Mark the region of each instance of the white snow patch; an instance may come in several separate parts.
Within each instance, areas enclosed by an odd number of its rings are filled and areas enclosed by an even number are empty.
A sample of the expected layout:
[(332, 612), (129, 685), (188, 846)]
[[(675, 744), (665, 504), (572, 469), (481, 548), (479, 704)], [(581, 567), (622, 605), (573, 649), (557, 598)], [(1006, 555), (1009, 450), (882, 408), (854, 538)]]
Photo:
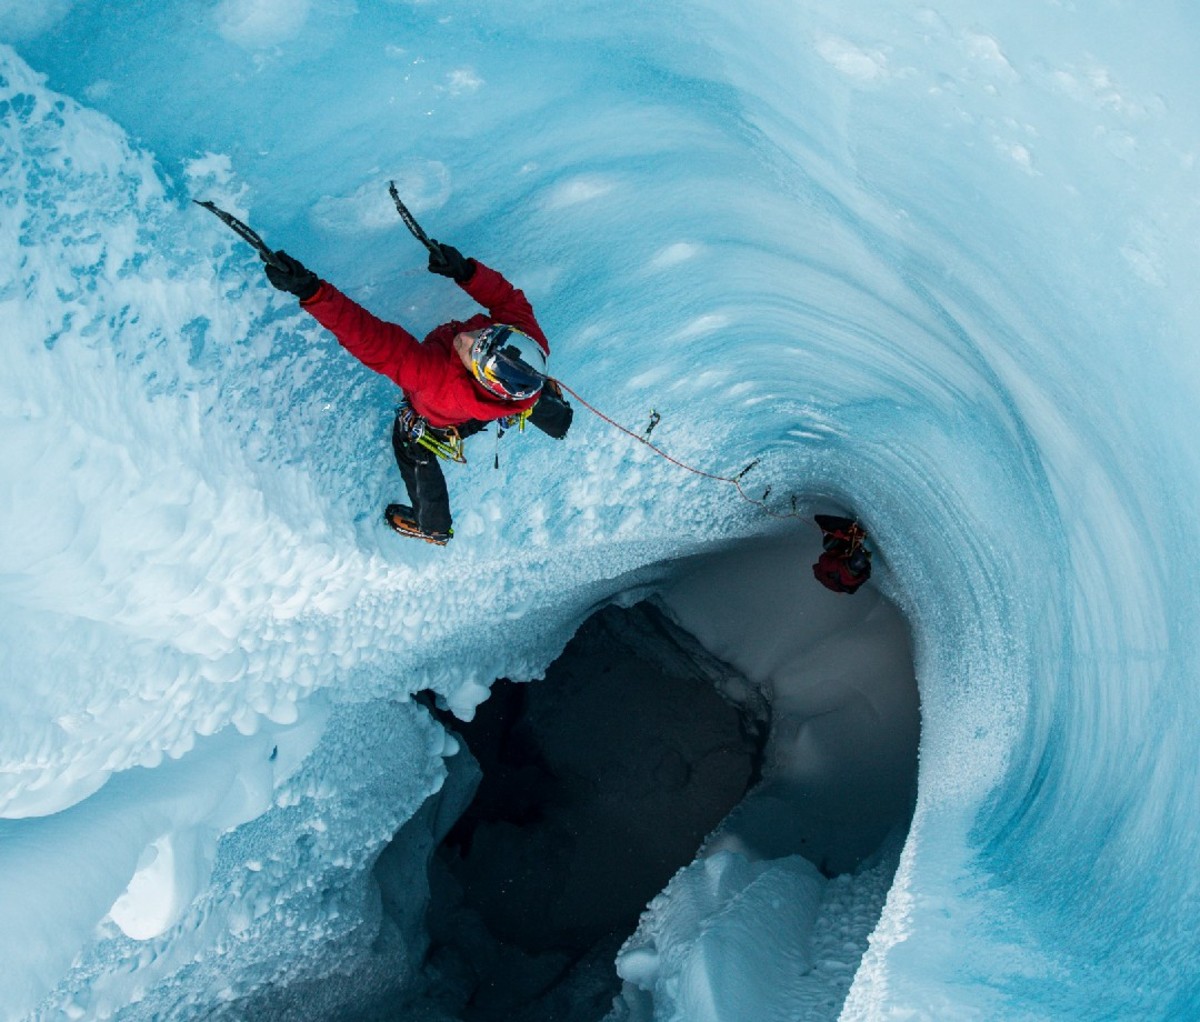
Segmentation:
[(1010, 159), (1025, 172), (1031, 174), (1037, 173), (1033, 165), (1033, 153), (1025, 144), (1018, 143), (999, 137), (993, 137), (993, 143), (999, 152)]
[(1121, 254), (1138, 278), (1154, 287), (1163, 288), (1168, 285), (1168, 272), (1165, 261), (1161, 253), (1162, 238), (1160, 233), (1145, 223), (1135, 223), (1131, 228), (1131, 239), (1119, 249)]
[(671, 335), (670, 341), (683, 341), (714, 333), (729, 326), (732, 321), (729, 315), (722, 313), (708, 313), (695, 317)]
[(1053, 71), (1050, 76), (1051, 81), (1065, 94), (1074, 100), (1098, 110), (1113, 114), (1125, 120), (1139, 120), (1150, 114), (1161, 115), (1166, 107), (1160, 96), (1153, 96), (1143, 101), (1130, 97), (1126, 89), (1120, 86), (1109, 69), (1103, 65), (1093, 62), (1081, 67), (1070, 66)]
[(649, 265), (652, 269), (659, 270), (670, 268), (693, 258), (702, 250), (702, 246), (691, 242), (677, 242), (660, 249), (651, 259)]
[(222, 0), (214, 13), (218, 33), (228, 41), (246, 49), (262, 49), (286, 42), (297, 37), (305, 26), (311, 7), (311, 0)]
[(565, 181), (551, 189), (544, 201), (545, 209), (554, 210), (592, 201), (609, 193), (616, 187), (616, 182), (610, 178), (596, 175), (582, 175)]
[(468, 67), (453, 70), (447, 74), (448, 90), (451, 95), (460, 95), (466, 93), (472, 93), (479, 90), (485, 84), (483, 79), (474, 70)]
[(824, 881), (813, 864), (798, 856), (755, 862), (727, 850), (693, 863), (679, 872), (648, 908), (636, 934), (623, 948), (616, 963), (619, 976), (654, 999), (654, 1018), (663, 1022), (720, 1022), (724, 1020), (783, 1018), (782, 1006), (792, 1004), (792, 991), (811, 969), (812, 925), (820, 903)]
[(114, 85), (109, 79), (100, 79), (87, 86), (84, 90), (84, 96), (89, 102), (96, 103), (101, 102), (111, 96), (114, 90)]
[(1005, 55), (996, 39), (987, 34), (967, 32), (964, 37), (967, 53), (973, 59), (988, 66), (1008, 80), (1017, 80), (1019, 76)]
[(885, 54), (878, 50), (865, 50), (844, 39), (833, 36), (822, 36), (817, 42), (817, 52), (827, 63), (846, 76), (862, 83), (873, 83), (887, 76), (887, 59)]
[(113, 905), (109, 914), (125, 934), (133, 939), (145, 940), (163, 933), (179, 916), (185, 903), (180, 896), (179, 886), (175, 881), (176, 859), (174, 838), (170, 835), (165, 835), (155, 841), (147, 850), (127, 889)]

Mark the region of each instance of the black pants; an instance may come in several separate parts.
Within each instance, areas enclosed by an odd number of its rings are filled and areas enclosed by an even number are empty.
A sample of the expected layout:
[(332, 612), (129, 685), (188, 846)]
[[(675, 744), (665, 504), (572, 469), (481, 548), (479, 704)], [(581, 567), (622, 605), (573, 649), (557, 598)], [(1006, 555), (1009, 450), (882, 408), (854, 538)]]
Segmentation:
[[(431, 451), (417, 443), (402, 426), (398, 416), (393, 426), (392, 441), (394, 454), (419, 526), (423, 532), (449, 534), (452, 519), (446, 483), (439, 458)], [(486, 424), (472, 420), (457, 427), (460, 436), (465, 437), (484, 429)]]

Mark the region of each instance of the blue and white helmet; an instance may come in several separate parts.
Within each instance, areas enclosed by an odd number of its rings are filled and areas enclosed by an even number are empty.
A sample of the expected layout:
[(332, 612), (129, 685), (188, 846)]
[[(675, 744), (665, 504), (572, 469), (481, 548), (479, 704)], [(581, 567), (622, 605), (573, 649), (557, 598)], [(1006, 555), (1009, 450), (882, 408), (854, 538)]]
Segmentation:
[(496, 324), (482, 331), (472, 344), (470, 354), (473, 374), (480, 385), (497, 396), (507, 400), (520, 401), (533, 397), (541, 391), (546, 375), (546, 355), (540, 344), (529, 335), (510, 325)]

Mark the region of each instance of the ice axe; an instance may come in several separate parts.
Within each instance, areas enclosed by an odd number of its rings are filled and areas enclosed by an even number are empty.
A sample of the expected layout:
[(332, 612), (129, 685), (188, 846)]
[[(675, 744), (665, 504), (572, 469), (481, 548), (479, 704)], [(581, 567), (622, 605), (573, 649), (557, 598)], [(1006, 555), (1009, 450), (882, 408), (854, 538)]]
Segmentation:
[(273, 251), (268, 247), (259, 234), (241, 220), (207, 200), (193, 200), (194, 203), (208, 210), (216, 216), (244, 240), (254, 247), (264, 262), (282, 270), (288, 269), (280, 261)]
[(435, 242), (431, 240), (402, 201), (393, 180), (389, 182), (389, 191), (400, 217), (413, 236), (427, 248), (431, 254), (440, 254), (440, 246)]

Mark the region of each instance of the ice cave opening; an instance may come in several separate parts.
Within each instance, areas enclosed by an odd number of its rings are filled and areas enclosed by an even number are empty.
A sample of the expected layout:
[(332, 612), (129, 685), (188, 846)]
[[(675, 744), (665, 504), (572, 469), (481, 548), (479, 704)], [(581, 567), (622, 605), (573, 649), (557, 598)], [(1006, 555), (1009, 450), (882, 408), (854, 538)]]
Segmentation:
[[(539, 681), (498, 681), (472, 721), (459, 721), (429, 698), (425, 704), (462, 743), (449, 762), (450, 778), (430, 809), (429, 896), (425, 919), (429, 942), (419, 1000), (386, 1017), (437, 1017), (479, 1022), (557, 1019), (596, 1022), (623, 996), (626, 1009), (609, 1017), (638, 1019), (639, 988), (650, 986), (635, 949), (654, 940), (646, 906), (691, 864), (724, 853), (755, 862), (798, 861), (811, 873), (813, 927), (830, 926), (865, 950), (912, 813), (916, 791), (919, 705), (907, 623), (896, 607), (871, 586), (853, 598), (822, 591), (808, 570), (816, 552), (809, 542), (749, 545), (679, 564), (650, 600), (619, 599), (590, 616)], [(867, 920), (817, 919), (824, 885), (840, 881), (839, 897), (864, 873), (873, 870)], [(820, 990), (832, 1019), (854, 972), (844, 970)], [(388, 912), (388, 852), (376, 868)], [(409, 848), (396, 861), (412, 863)]]

